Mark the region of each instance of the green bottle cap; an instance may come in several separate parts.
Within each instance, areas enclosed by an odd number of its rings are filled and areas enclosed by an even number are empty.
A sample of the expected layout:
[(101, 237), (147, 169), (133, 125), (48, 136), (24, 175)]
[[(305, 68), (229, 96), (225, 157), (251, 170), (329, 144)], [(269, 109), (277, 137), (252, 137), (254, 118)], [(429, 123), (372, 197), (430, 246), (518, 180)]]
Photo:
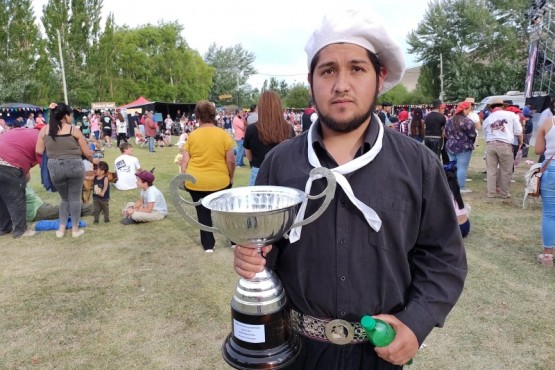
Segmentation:
[(376, 324), (376, 320), (370, 316), (365, 315), (361, 320), (361, 326), (366, 330), (372, 330), (375, 328)]

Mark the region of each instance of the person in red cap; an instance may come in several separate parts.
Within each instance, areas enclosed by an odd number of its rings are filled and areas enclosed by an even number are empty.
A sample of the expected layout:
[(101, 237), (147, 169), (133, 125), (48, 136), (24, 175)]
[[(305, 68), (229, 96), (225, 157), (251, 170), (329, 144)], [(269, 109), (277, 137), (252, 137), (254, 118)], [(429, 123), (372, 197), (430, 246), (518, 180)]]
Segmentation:
[(477, 134), (474, 122), (467, 117), (472, 109), (471, 103), (466, 101), (458, 104), (455, 110), (453, 117), (449, 119), (445, 127), (446, 139), (446, 148), (450, 161), (456, 161), (457, 165), (457, 179), (461, 194), (472, 192), (466, 188), (465, 184), (467, 171), (473, 150), (474, 150), (474, 144)]
[(122, 211), (123, 218), (120, 222), (126, 225), (145, 222), (160, 221), (167, 215), (167, 204), (163, 195), (162, 192), (153, 185), (155, 178), (152, 172), (144, 170), (136, 173), (138, 187), (141, 191), (139, 200), (135, 202), (129, 202)]

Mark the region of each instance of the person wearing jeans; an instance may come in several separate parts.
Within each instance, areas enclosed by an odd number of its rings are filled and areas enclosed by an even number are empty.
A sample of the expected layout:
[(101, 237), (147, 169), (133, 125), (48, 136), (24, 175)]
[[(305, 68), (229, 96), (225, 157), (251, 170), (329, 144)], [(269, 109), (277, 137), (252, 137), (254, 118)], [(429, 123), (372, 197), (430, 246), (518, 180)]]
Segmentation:
[(244, 142), (245, 132), (247, 127), (242, 115), (244, 113), (238, 109), (234, 118), (233, 117), (232, 125), (234, 134), (234, 138), (237, 144), (236, 151), (236, 167), (245, 167), (244, 158), (245, 153), (243, 144)]
[[(535, 144), (535, 150), (536, 154), (544, 155), (545, 158), (542, 167), (545, 166), (544, 172), (542, 173), (540, 185), (540, 193), (542, 200), (542, 231), (543, 253), (539, 254), (537, 258), (538, 262), (547, 267), (553, 267), (553, 249), (555, 246), (555, 118), (548, 118), (541, 122), (537, 134)], [(555, 112), (555, 101), (552, 100), (549, 107), (552, 113)]]
[(445, 131), (447, 139), (446, 144), (447, 153), (450, 161), (456, 161), (457, 165), (457, 181), (462, 194), (471, 192), (471, 190), (466, 188), (465, 184), (467, 171), (474, 146), (474, 142), (477, 134), (474, 122), (467, 117), (472, 108), (470, 102), (461, 102), (456, 107), (454, 116), (448, 121), (445, 127)]

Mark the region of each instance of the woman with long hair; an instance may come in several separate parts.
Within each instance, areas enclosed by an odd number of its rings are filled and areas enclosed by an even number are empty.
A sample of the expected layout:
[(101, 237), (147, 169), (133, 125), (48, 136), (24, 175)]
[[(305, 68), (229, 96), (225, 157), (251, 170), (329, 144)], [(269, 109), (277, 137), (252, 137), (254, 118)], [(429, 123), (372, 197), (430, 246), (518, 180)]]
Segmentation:
[(246, 131), (243, 145), (245, 149), (245, 153), (250, 163), (251, 169), (250, 186), (254, 185), (260, 167), (267, 153), (273, 148), (280, 143), (295, 136), (294, 128), (283, 118), (283, 109), (279, 95), (272, 91), (266, 91), (259, 97), (258, 108), (258, 121), (248, 126)]
[(93, 163), (93, 154), (83, 134), (72, 125), (73, 119), (73, 111), (70, 106), (63, 103), (55, 104), (50, 104), (50, 118), (49, 123), (41, 129), (36, 146), (36, 153), (42, 155), (46, 149), (48, 156), (48, 168), (52, 182), (60, 194), (61, 200), (59, 215), (60, 221), (56, 235), (59, 239), (64, 236), (69, 217), (71, 216), (73, 238), (78, 237), (85, 232), (79, 228), (81, 209), (81, 197), (85, 174), (85, 170), (82, 159), (83, 156)]
[[(555, 118), (551, 117), (541, 122), (537, 133), (534, 147), (535, 153), (544, 156), (543, 165), (545, 169), (541, 177), (540, 188), (540, 192), (542, 200), (542, 231), (543, 253), (539, 254), (537, 258), (538, 262), (547, 267), (553, 267), (553, 249), (555, 246)], [(549, 107), (552, 113), (555, 114), (555, 100), (552, 100)]]
[(128, 126), (121, 112), (117, 112), (116, 119), (117, 141), (117, 147), (120, 148), (120, 143), (122, 140), (126, 143), (128, 142), (127, 140)]
[(477, 134), (474, 122), (466, 117), (472, 109), (471, 102), (460, 102), (456, 108), (453, 117), (448, 120), (445, 127), (446, 143), (446, 148), (450, 161), (456, 161), (457, 167), (457, 180), (461, 193), (470, 193), (471, 189), (466, 189), (465, 185), (467, 172)]
[(409, 126), (409, 136), (420, 142), (423, 142), (425, 137), (425, 128), (422, 109), (420, 108), (413, 108), (411, 115), (411, 120)]
[[(216, 110), (213, 103), (204, 100), (197, 103), (194, 112), (199, 125), (189, 136), (183, 147), (183, 156), (181, 162), (181, 173), (186, 173), (191, 175), (196, 179), (195, 183), (185, 182), (186, 189), (191, 195), (192, 199), (196, 202), (208, 195), (221, 190), (231, 188), (235, 169), (235, 157), (233, 151), (234, 141), (224, 130), (216, 126)], [(202, 246), (207, 253), (214, 252), (215, 240), (212, 232), (200, 231), (200, 237)], [(196, 208), (198, 222), (208, 226), (212, 226), (211, 211), (200, 204)]]

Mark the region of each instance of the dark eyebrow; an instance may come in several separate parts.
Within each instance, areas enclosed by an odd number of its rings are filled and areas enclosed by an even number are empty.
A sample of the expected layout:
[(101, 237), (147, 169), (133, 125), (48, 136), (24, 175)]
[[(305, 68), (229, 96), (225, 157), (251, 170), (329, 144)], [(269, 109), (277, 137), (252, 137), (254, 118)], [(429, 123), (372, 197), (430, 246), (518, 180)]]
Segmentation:
[[(352, 65), (357, 65), (366, 64), (364, 65), (372, 64), (370, 60), (364, 59), (354, 59), (349, 62)], [(331, 67), (337, 64), (335, 61), (328, 61), (330, 62), (323, 63), (317, 66), (316, 68), (319, 69)]]

